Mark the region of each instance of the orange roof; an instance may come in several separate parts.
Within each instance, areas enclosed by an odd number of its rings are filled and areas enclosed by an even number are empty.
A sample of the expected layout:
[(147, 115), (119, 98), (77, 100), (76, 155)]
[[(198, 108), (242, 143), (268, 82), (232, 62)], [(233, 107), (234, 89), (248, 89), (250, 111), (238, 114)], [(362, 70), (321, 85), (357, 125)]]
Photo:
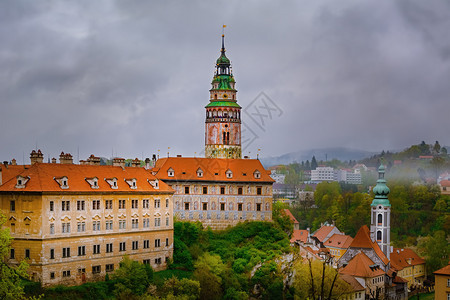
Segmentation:
[(407, 249), (394, 248), (393, 251), (390, 256), (390, 259), (392, 267), (399, 271), (406, 267), (415, 265), (424, 264), (425, 260), (419, 256), (411, 249)]
[[(126, 168), (111, 166), (63, 164), (35, 163), (12, 178), (11, 178), (0, 187), (0, 191), (41, 192), (57, 192), (61, 193), (80, 192), (98, 193), (101, 192), (127, 192), (131, 193), (142, 192), (165, 192), (173, 193), (174, 191), (165, 183), (159, 180), (158, 182), (159, 188), (155, 189), (151, 184), (156, 178), (147, 169), (136, 167), (126, 167)], [(20, 176), (30, 179), (26, 183), (24, 188), (16, 188), (17, 183), (16, 176)], [(66, 176), (68, 188), (63, 189), (57, 181)], [(94, 178), (98, 178), (98, 188), (92, 188), (88, 181)], [(117, 178), (117, 188), (113, 189), (107, 180)], [(128, 182), (136, 178), (136, 188), (132, 188)]]
[(338, 234), (334, 234), (323, 244), (327, 247), (334, 247), (338, 248), (347, 249), (353, 240), (353, 238), (347, 235)]
[(21, 172), (30, 167), (29, 165), (10, 165), (4, 166), (6, 165), (0, 165), (0, 168), (2, 179), (3, 184), (12, 178), (14, 178), (21, 173)]
[(289, 209), (284, 209), (284, 212), (290, 219), (294, 224), (298, 224), (299, 223), (290, 211)]
[(366, 289), (353, 277), (353, 276), (345, 274), (340, 274), (339, 277), (340, 278), (346, 282), (352, 287), (353, 291), (362, 291)]
[(334, 225), (323, 225), (315, 232), (313, 236), (317, 238), (320, 242), (324, 242), (323, 241), (326, 237), (335, 227)]
[(387, 265), (389, 261), (385, 254), (382, 251), (377, 243), (371, 240), (369, 228), (365, 225), (363, 225), (359, 230), (351, 243), (349, 247), (354, 248), (370, 248), (374, 250), (378, 257), (382, 260), (385, 265)]
[[(172, 157), (168, 158), (162, 158), (157, 161), (155, 166), (152, 170), (157, 177), (164, 180), (187, 181), (205, 181), (244, 182), (252, 182), (271, 183), (276, 182), (269, 176), (270, 171), (264, 169), (260, 161), (256, 159), (231, 159), (184, 157)], [(174, 176), (168, 176), (168, 169), (174, 170)], [(255, 172), (260, 174), (259, 178), (254, 177)], [(231, 176), (227, 176), (227, 172), (231, 171)], [(198, 171), (201, 171), (201, 176), (198, 176)]]
[(341, 274), (345, 274), (358, 277), (369, 278), (381, 275), (386, 273), (379, 267), (374, 267), (374, 263), (364, 252), (360, 252), (349, 261), (348, 265), (343, 268), (339, 271)]
[(293, 232), (290, 241), (292, 243), (296, 241), (307, 242), (308, 235), (308, 231), (306, 230), (293, 230)]
[(444, 187), (444, 186), (446, 187), (450, 187), (450, 180), (441, 180), (440, 183), (440, 185)]
[(450, 264), (434, 272), (433, 273), (433, 274), (442, 275), (450, 275)]

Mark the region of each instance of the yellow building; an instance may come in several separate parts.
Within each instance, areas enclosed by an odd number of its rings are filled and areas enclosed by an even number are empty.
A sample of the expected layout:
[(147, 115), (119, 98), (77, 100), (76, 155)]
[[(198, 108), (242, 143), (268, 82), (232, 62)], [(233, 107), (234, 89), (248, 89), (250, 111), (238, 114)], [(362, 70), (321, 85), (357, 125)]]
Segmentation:
[(403, 249), (399, 248), (394, 248), (391, 254), (391, 267), (396, 271), (399, 276), (408, 281), (408, 287), (417, 286), (422, 286), (423, 282), (426, 278), (426, 273), (425, 260), (419, 256), (412, 250), (407, 248)]
[(42, 163), (42, 155), (40, 151), (35, 153), (32, 166), (2, 166), (1, 175), (3, 183), (0, 187), (0, 209), (7, 219), (6, 225), (14, 238), (8, 263), (15, 264), (28, 257), (33, 279), (41, 281), (44, 286), (59, 284), (78, 284), (104, 278), (105, 274), (114, 271), (125, 254), (134, 260), (149, 264), (156, 270), (165, 269), (167, 260), (173, 257), (173, 190), (166, 184), (155, 177), (146, 169), (138, 167), (124, 167), (124, 159), (115, 159), (114, 166), (86, 165), (73, 165), (70, 154), (62, 154), (60, 158), (61, 163)]
[(334, 261), (338, 261), (347, 250), (353, 240), (353, 238), (347, 235), (341, 234), (334, 234), (322, 244), (329, 249), (330, 254), (334, 257)]
[(450, 300), (450, 264), (443, 268), (438, 270), (433, 273), (435, 276), (435, 299)]
[(181, 157), (160, 158), (152, 170), (152, 174), (164, 181), (176, 191), (173, 197), (174, 205), (174, 212), (177, 218), (181, 220), (202, 222), (205, 227), (209, 226), (216, 230), (235, 225), (239, 222), (249, 220), (272, 221), (272, 185), (274, 181), (258, 159), (185, 158)]

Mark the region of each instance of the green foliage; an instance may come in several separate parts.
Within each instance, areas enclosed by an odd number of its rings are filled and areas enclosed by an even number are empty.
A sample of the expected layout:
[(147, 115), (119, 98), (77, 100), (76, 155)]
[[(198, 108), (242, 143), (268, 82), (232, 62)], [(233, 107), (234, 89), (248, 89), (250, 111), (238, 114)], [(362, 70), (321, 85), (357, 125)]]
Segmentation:
[(131, 297), (134, 295), (143, 295), (146, 291), (153, 278), (153, 271), (149, 265), (145, 265), (136, 261), (131, 260), (128, 256), (124, 256), (120, 264), (120, 268), (116, 270), (114, 274), (112, 275), (112, 279), (116, 281), (115, 288), (114, 292), (117, 297), (122, 299)]
[(427, 273), (430, 274), (435, 271), (447, 265), (450, 254), (450, 244), (447, 239), (447, 236), (444, 231), (436, 231), (432, 236), (428, 236), (421, 239), (418, 244), (418, 248), (421, 253), (425, 258), (427, 267)]
[(269, 261), (261, 265), (261, 267), (257, 269), (254, 275), (251, 280), (253, 285), (257, 285), (260, 290), (263, 299), (283, 299), (283, 276), (277, 264), (273, 261)]
[(165, 281), (162, 290), (163, 291), (162, 295), (168, 298), (171, 296), (179, 297), (183, 295), (183, 299), (189, 299), (191, 300), (198, 299), (200, 295), (200, 283), (197, 281), (185, 278), (180, 280), (174, 276)]
[(288, 205), (281, 202), (274, 202), (272, 208), (272, 218), (279, 227), (283, 231), (290, 236), (292, 234), (293, 228), (293, 223), (289, 217), (288, 217), (284, 211), (284, 209), (288, 209)]
[(174, 245), (173, 262), (170, 266), (171, 269), (178, 268), (193, 271), (194, 269), (192, 256), (186, 244), (177, 236), (174, 239)]

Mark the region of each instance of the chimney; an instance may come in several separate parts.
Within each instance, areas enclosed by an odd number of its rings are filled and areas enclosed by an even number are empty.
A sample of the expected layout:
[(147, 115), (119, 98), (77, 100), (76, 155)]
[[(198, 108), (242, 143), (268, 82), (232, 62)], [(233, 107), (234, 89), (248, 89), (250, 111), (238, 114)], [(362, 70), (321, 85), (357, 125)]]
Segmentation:
[(140, 167), (140, 160), (138, 158), (134, 158), (136, 159), (132, 160), (131, 165), (133, 167)]
[(147, 171), (150, 167), (150, 160), (151, 159), (147, 158), (145, 160), (145, 168)]
[(40, 149), (37, 150), (39, 151), (32, 150), (32, 151), (30, 155), (31, 164), (38, 163), (42, 163), (43, 161), (43, 155)]
[(182, 157), (182, 155), (177, 155), (177, 157)]
[(101, 161), (100, 157), (95, 157), (92, 153), (89, 158), (87, 160), (86, 164), (91, 165), (100, 165), (100, 161)]
[(152, 167), (155, 167), (156, 165), (157, 158), (155, 153), (154, 155), (153, 153), (152, 160)]
[(113, 166), (118, 166), (124, 168), (125, 166), (125, 159), (123, 158), (119, 158), (117, 158), (119, 157), (113, 158), (113, 162), (112, 160)]
[(11, 165), (17, 165), (16, 159), (13, 158), (11, 162)]
[(52, 163), (55, 164), (57, 163), (57, 159), (53, 157), (51, 160)]
[(73, 164), (73, 158), (71, 154), (70, 153), (66, 153), (66, 154), (63, 152), (61, 152), (60, 157), (60, 164)]

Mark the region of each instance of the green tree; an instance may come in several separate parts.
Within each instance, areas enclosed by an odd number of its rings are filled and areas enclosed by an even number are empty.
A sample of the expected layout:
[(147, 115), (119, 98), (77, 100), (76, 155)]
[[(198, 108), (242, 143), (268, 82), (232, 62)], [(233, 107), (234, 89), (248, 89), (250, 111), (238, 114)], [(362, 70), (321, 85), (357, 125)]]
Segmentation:
[(153, 271), (150, 265), (145, 264), (145, 265), (139, 262), (131, 260), (126, 254), (120, 263), (120, 266), (111, 277), (116, 281), (114, 294), (120, 299), (125, 299), (134, 298), (133, 295), (143, 295), (146, 291), (153, 278)]
[(193, 274), (194, 279), (200, 283), (200, 295), (199, 299), (203, 299), (207, 300), (211, 299), (213, 300), (222, 298), (221, 279), (220, 277), (212, 273), (207, 266), (202, 265), (202, 266), (196, 269)]
[(433, 274), (431, 273), (443, 267), (448, 264), (450, 253), (450, 244), (447, 239), (446, 235), (444, 231), (436, 231), (432, 236), (428, 236), (420, 240), (418, 244), (418, 248), (421, 253), (426, 259), (427, 270), (428, 274)]
[(165, 297), (169, 297), (173, 296), (177, 297), (184, 296), (183, 299), (194, 300), (200, 298), (200, 283), (197, 281), (185, 278), (180, 280), (174, 276), (165, 280), (162, 290), (163, 290)]
[(21, 278), (28, 278), (27, 270), (28, 268), (28, 264), (25, 260), (21, 261), (17, 267), (13, 267), (7, 264), (7, 260), (10, 254), (12, 237), (10, 235), (9, 228), (2, 228), (6, 221), (6, 218), (0, 212), (0, 299), (12, 300), (19, 299), (27, 299), (24, 295), (24, 290)]
[(441, 147), (438, 141), (436, 141), (434, 147), (433, 145), (433, 150), (437, 153), (439, 154), (441, 149)]
[(314, 170), (318, 167), (318, 164), (316, 160), (315, 156), (313, 156), (311, 162), (311, 169)]

